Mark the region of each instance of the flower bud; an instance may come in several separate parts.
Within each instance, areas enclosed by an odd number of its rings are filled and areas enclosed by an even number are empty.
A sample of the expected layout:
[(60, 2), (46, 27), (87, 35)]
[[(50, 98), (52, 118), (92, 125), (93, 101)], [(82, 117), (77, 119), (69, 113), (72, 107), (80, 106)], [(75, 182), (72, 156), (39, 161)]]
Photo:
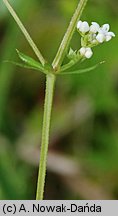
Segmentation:
[(92, 57), (93, 53), (91, 48), (87, 47), (82, 47), (79, 51), (81, 56), (82, 56), (89, 59), (90, 58)]
[(86, 49), (87, 48), (83, 47), (79, 50), (81, 56), (84, 56), (86, 51)]
[(92, 57), (93, 53), (91, 48), (86, 48), (85, 57), (88, 59)]
[(88, 32), (90, 28), (89, 27), (88, 23), (85, 21), (84, 22), (80, 21), (77, 23), (77, 28), (80, 32), (84, 33)]

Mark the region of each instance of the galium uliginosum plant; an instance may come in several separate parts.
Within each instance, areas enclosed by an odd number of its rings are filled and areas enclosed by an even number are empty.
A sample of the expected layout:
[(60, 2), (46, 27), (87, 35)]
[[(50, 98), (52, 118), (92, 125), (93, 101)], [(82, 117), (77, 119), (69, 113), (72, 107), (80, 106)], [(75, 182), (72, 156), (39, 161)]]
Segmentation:
[[(38, 176), (36, 200), (42, 200), (43, 198), (45, 181), (46, 173), (46, 166), (48, 149), (49, 137), (50, 122), (51, 118), (51, 112), (53, 100), (53, 95), (56, 78), (60, 75), (75, 74), (84, 73), (92, 70), (96, 68), (100, 64), (104, 62), (101, 62), (91, 67), (83, 69), (79, 69), (75, 71), (72, 71), (72, 67), (79, 62), (83, 62), (83, 61), (92, 57), (93, 53), (92, 48), (104, 42), (110, 41), (115, 35), (113, 32), (109, 32), (110, 27), (108, 23), (101, 26), (97, 22), (92, 22), (90, 26), (85, 20), (84, 22), (80, 21), (80, 18), (88, 0), (80, 0), (66, 32), (62, 41), (55, 57), (51, 65), (47, 62), (44, 58), (34, 42), (24, 26), (14, 10), (10, 4), (8, 0), (3, 0), (3, 1), (11, 14), (24, 35), (37, 57), (38, 61), (35, 60), (30, 57), (25, 55), (17, 50), (18, 57), (24, 62), (22, 63), (15, 63), (16, 65), (34, 69), (43, 73), (46, 75), (46, 87), (45, 96), (44, 111), (42, 131), (42, 136), (40, 156), (39, 172)], [(71, 48), (69, 49), (71, 39), (76, 29), (81, 37), (81, 44), (80, 49), (75, 51)], [(66, 54), (68, 58), (68, 63), (63, 66), (63, 61)]]

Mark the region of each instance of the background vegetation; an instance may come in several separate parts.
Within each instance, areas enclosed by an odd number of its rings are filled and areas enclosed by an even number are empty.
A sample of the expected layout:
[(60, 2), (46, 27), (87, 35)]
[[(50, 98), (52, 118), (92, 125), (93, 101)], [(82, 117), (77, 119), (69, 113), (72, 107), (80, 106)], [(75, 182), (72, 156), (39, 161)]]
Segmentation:
[[(109, 22), (116, 35), (115, 39), (94, 49), (94, 55), (91, 60), (87, 60), (81, 67), (91, 66), (105, 59), (106, 63), (94, 71), (87, 74), (71, 76), (60, 76), (57, 81), (56, 86), (52, 119), (51, 136), (49, 149), (48, 166), (45, 196), (46, 199), (118, 199), (118, 50), (118, 12), (118, 4), (117, 0), (90, 0), (82, 17), (82, 20), (92, 21), (96, 21), (101, 24)], [(45, 82), (45, 77), (37, 72), (17, 67), (11, 64), (2, 62), (5, 60), (19, 61), (15, 50), (16, 48), (28, 55), (35, 57), (32, 51), (16, 25), (5, 7), (0, 0), (0, 199), (35, 199), (36, 185), (38, 171), (39, 151), (43, 110)], [(20, 17), (39, 47), (43, 54), (50, 62), (52, 61), (78, 1), (64, 0), (42, 0), (18, 1), (10, 0)], [(80, 47), (80, 37), (76, 31), (71, 44), (72, 48), (76, 49)]]

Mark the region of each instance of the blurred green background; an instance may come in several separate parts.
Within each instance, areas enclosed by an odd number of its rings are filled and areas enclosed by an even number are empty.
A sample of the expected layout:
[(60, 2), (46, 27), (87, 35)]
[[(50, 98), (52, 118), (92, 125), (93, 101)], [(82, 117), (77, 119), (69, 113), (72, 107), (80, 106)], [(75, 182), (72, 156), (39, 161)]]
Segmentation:
[[(56, 85), (52, 118), (50, 143), (49, 147), (48, 166), (46, 181), (45, 199), (118, 199), (118, 50), (118, 0), (89, 0), (87, 6), (81, 19), (89, 22), (96, 21), (101, 24), (108, 23), (111, 25), (111, 29), (117, 36), (109, 42), (94, 48), (94, 56), (89, 60), (87, 60), (80, 66), (84, 68), (104, 60), (107, 62), (95, 70), (86, 74), (71, 76), (59, 76)], [(35, 57), (27, 42), (7, 10), (1, 0), (0, 3), (0, 199), (35, 199), (37, 177), (38, 173), (39, 151), (43, 110), (45, 83), (45, 76), (37, 72), (17, 67), (8, 63), (4, 63), (5, 60), (19, 61), (15, 50), (16, 48), (28, 55)], [(53, 59), (73, 13), (79, 0), (40, 0), (20, 1), (10, 0), (10, 1), (45, 57), (51, 62)], [(71, 46), (74, 50), (80, 48), (80, 37), (76, 31), (72, 40)]]

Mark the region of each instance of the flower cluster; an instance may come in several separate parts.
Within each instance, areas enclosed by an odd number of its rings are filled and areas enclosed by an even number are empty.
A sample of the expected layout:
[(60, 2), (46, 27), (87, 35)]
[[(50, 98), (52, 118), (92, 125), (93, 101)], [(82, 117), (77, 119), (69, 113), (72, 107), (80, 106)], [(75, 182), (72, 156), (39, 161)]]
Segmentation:
[(101, 26), (97, 23), (96, 22), (92, 22), (90, 26), (89, 26), (88, 22), (84, 21), (85, 22), (79, 21), (77, 24), (77, 29), (82, 37), (81, 40), (81, 46), (82, 46), (80, 50), (79, 51), (80, 55), (86, 58), (91, 58), (91, 57), (93, 54), (91, 47), (92, 49), (92, 47), (97, 45), (101, 43), (110, 41), (113, 38), (111, 37), (115, 37), (115, 35), (114, 33), (109, 31), (110, 30), (110, 26), (109, 24), (105, 24)]

